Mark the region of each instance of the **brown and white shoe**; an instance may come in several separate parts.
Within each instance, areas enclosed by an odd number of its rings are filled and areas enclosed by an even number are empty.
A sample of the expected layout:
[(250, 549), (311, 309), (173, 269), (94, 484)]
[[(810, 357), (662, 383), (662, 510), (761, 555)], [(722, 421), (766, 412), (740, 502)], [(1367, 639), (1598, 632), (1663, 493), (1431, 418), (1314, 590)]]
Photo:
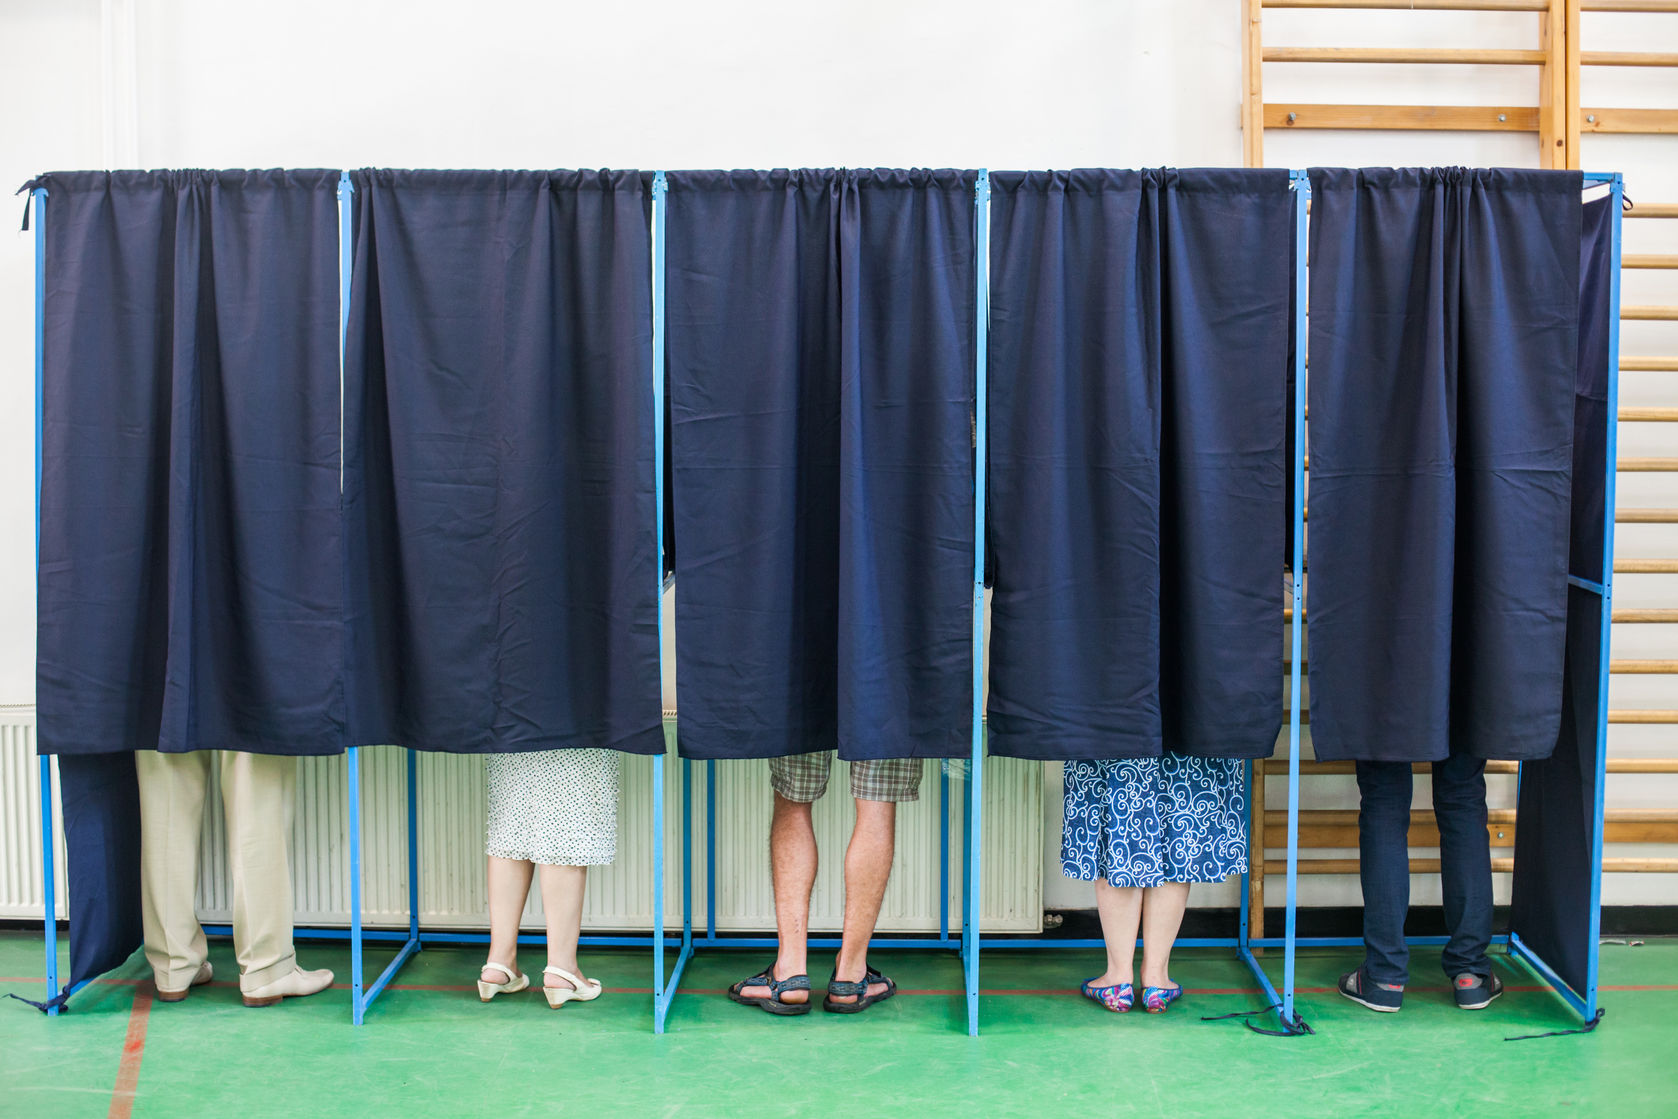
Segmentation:
[(331, 986), (335, 974), (329, 969), (306, 971), (299, 968), (271, 982), (251, 990), (241, 990), (244, 1006), (254, 1008), (276, 1005), (285, 998), (303, 997), (317, 993)]
[(191, 988), (210, 983), (213, 978), (213, 967), (207, 960), (200, 967), (186, 988), (175, 990), (164, 989), (159, 983), (156, 988), (156, 997), (158, 1001), (171, 1003), (181, 1001), (187, 998)]

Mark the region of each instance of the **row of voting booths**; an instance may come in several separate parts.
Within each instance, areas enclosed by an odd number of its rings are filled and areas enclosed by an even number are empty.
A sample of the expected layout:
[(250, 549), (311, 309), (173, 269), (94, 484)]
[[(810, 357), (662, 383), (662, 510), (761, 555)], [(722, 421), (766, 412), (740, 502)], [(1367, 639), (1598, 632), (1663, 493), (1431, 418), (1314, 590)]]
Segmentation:
[[(942, 880), (950, 882), (950, 830), (962, 829), (963, 910), (937, 936), (876, 942), (962, 953), (970, 1033), (978, 1030), (980, 842), (985, 755), (1054, 760), (1195, 754), (1254, 762), (1288, 750), (1286, 935), (1250, 937), (1245, 902), (1225, 945), (1247, 962), (1286, 1034), (1309, 1030), (1293, 1001), (1300, 758), (1307, 717), (1315, 758), (1425, 762), (1457, 752), (1522, 762), (1509, 949), (1594, 1023), (1605, 758), (1621, 187), (1617, 174), (1448, 168), (1283, 170), (181, 171), (46, 174), (31, 183), (37, 248), (38, 718), (47, 884), (53, 883), (52, 758), (58, 767), (69, 874), (70, 975), (59, 984), (53, 898), (45, 928), (50, 1013), (141, 944), (135, 750), (348, 754), (353, 1021), (424, 943), (474, 939), (420, 928), (415, 750), (488, 753), (601, 746), (654, 757), (654, 930), (583, 941), (650, 948), (658, 1031), (694, 951), (774, 942), (718, 934), (713, 872), (697, 930), (693, 892), (695, 762), (714, 801), (716, 765), (834, 748), (841, 759), (944, 758)], [(361, 927), (360, 750), (407, 748), (410, 923), (405, 931)], [(674, 584), (681, 851), (665, 851), (662, 591)], [(683, 864), (682, 928), (664, 927), (664, 860)], [(397, 950), (369, 983), (363, 945)], [(1253, 952), (1281, 947), (1279, 985)], [(715, 815), (706, 813), (704, 857), (716, 863)]]

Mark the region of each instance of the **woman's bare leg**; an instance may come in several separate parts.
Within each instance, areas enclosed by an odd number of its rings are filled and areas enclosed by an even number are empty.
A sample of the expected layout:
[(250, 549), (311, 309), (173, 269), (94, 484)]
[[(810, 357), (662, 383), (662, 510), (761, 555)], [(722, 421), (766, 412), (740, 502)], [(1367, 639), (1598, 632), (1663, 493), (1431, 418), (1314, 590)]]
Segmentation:
[[(509, 968), (515, 976), (519, 974), (517, 963), (517, 944), (520, 921), (532, 880), (533, 864), (528, 861), (489, 856), (487, 871), (489, 909), (491, 929), (487, 961)], [(481, 977), (487, 982), (506, 982), (506, 977), (487, 969)]]
[(1169, 976), (1170, 954), (1186, 910), (1190, 886), (1186, 883), (1170, 883), (1146, 889), (1142, 905), (1143, 960), (1141, 976), (1142, 986), (1166, 988), (1173, 986)]
[[(586, 979), (579, 966), (577, 957), (582, 911), (588, 868), (584, 866), (566, 866), (541, 864), (539, 874), (547, 931), (548, 949), (547, 964), (567, 971), (581, 979)], [(568, 987), (573, 985), (556, 976), (549, 974), (544, 977), (545, 986)]]
[(1091, 982), (1091, 986), (1102, 987), (1134, 982), (1133, 966), (1135, 945), (1142, 913), (1143, 890), (1135, 887), (1114, 887), (1101, 878), (1095, 884), (1097, 906), (1106, 946), (1107, 970)]

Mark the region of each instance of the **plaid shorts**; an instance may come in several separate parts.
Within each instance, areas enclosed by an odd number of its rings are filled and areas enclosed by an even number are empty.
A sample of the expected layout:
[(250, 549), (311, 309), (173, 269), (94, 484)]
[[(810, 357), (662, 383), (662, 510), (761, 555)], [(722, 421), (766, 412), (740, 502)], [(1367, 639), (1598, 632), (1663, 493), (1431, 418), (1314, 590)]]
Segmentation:
[[(850, 791), (854, 798), (874, 801), (905, 802), (917, 800), (924, 766), (923, 759), (885, 759), (850, 761)], [(804, 803), (814, 802), (825, 793), (835, 753), (831, 750), (770, 759), (771, 783), (775, 792), (787, 800)]]

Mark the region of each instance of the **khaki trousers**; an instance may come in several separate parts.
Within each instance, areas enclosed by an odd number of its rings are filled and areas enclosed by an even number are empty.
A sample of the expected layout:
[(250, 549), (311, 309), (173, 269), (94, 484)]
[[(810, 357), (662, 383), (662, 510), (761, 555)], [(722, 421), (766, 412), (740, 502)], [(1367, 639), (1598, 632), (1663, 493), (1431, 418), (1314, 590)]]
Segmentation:
[[(294, 970), (292, 881), (289, 863), (289, 842), (294, 814), (297, 759), (218, 750), (232, 885), (234, 943), (242, 991), (249, 992)], [(142, 902), (146, 956), (160, 989), (185, 990), (206, 959), (207, 945), (195, 908), (200, 841), (212, 752), (167, 753), (136, 751), (142, 826)]]

